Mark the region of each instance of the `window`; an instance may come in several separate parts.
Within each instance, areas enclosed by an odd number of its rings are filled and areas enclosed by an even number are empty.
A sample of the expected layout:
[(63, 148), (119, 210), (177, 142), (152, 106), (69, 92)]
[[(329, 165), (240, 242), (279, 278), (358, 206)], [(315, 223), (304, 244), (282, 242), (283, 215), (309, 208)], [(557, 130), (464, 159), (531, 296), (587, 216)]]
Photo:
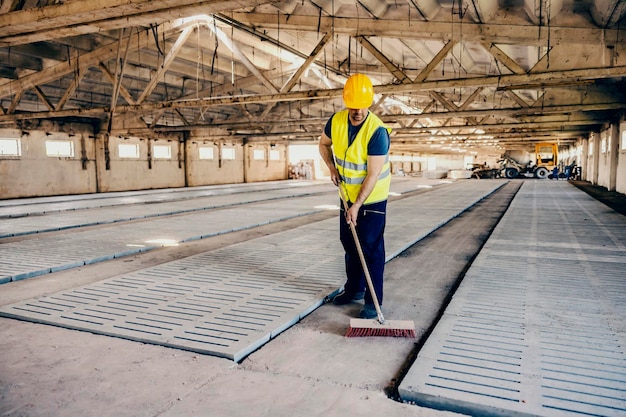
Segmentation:
[(253, 152), (253, 159), (256, 160), (264, 160), (265, 158), (265, 151), (262, 149), (255, 149)]
[(153, 148), (153, 157), (156, 159), (170, 159), (172, 158), (171, 151), (171, 146), (169, 145), (154, 145)]
[(72, 141), (50, 140), (45, 142), (46, 150), (46, 155), (50, 157), (74, 157), (74, 144)]
[(198, 148), (199, 152), (199, 159), (213, 160), (214, 158), (214, 148), (211, 146), (202, 146)]
[(622, 129), (621, 140), (621, 150), (626, 150), (626, 125), (624, 129)]
[(607, 140), (606, 136), (605, 136), (601, 138), (601, 153), (606, 153), (607, 151)]
[(139, 158), (139, 145), (137, 144), (120, 144), (118, 145), (119, 157), (122, 158)]
[(20, 139), (0, 139), (0, 156), (21, 156), (21, 143)]
[(588, 152), (589, 156), (592, 156), (593, 154), (594, 140), (592, 139), (590, 139), (588, 143)]
[(280, 159), (280, 152), (277, 150), (270, 150), (270, 160), (275, 161), (281, 160)]
[(223, 147), (222, 150), (222, 159), (225, 160), (234, 160), (235, 158), (235, 148), (233, 147)]

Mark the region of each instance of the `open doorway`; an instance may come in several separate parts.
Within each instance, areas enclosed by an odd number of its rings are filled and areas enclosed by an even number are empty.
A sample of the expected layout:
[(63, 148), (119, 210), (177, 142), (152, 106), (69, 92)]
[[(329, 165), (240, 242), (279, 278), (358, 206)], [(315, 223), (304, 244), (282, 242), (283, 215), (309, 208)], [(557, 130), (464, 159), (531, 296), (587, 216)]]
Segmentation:
[(319, 154), (319, 150), (318, 145), (288, 145), (289, 179), (318, 179), (329, 175), (328, 171)]

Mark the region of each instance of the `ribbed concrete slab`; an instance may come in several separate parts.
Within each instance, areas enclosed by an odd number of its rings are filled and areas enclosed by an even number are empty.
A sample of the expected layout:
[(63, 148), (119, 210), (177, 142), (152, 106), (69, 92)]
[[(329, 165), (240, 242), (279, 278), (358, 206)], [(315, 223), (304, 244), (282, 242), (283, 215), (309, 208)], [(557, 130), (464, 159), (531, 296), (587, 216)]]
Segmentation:
[(328, 194), (286, 199), (279, 202), (270, 201), (256, 204), (253, 210), (243, 205), (235, 205), (227, 211), (213, 210), (202, 211), (166, 218), (156, 218), (143, 222), (115, 224), (95, 230), (86, 230), (55, 236), (43, 235), (15, 242), (3, 243), (0, 247), (0, 282), (23, 279), (51, 272), (120, 257), (160, 247), (164, 245), (198, 239), (278, 221), (321, 211), (317, 206), (324, 203), (331, 205), (336, 202), (334, 196)]
[[(239, 205), (316, 195), (336, 193), (336, 189), (330, 181), (318, 182), (306, 181), (284, 182), (277, 182), (189, 188), (183, 189), (150, 190), (122, 193), (104, 197), (100, 194), (85, 196), (52, 197), (29, 199), (19, 199), (24, 203), (18, 206), (16, 201), (0, 201), (0, 238), (32, 234), (141, 219), (145, 219), (231, 207)], [(405, 177), (393, 179), (392, 192), (400, 195), (417, 189), (421, 186), (437, 186), (438, 182)]]
[[(106, 199), (108, 205), (91, 207), (89, 205), (102, 204), (102, 199), (82, 200), (63, 203), (43, 203), (20, 206), (24, 214), (5, 218), (0, 223), (0, 238), (68, 229), (96, 225), (182, 214), (253, 203), (315, 195), (332, 192), (334, 187), (330, 184), (302, 186), (299, 182), (297, 186), (289, 186), (285, 184), (280, 188), (276, 185), (239, 188), (235, 187), (212, 190), (181, 192), (164, 192), (157, 194), (130, 196)], [(2, 212), (13, 212), (18, 208), (8, 207), (3, 210), (0, 207), (0, 218)]]
[[(238, 193), (227, 195), (182, 202), (170, 202), (160, 206), (151, 212), (151, 205), (145, 205), (100, 209), (50, 214), (40, 221), (40, 225), (71, 221), (79, 225), (83, 219), (92, 223), (106, 223), (116, 219), (112, 225), (96, 230), (74, 231), (70, 234), (33, 236), (21, 241), (3, 243), (0, 247), (0, 284), (33, 277), (52, 272), (130, 255), (164, 246), (164, 241), (175, 243), (195, 240), (327, 210), (331, 207), (337, 207), (338, 197), (333, 186), (298, 187), (297, 191), (289, 190), (276, 190), (272, 187), (266, 191), (259, 185), (254, 193)], [(134, 210), (143, 210), (154, 215), (149, 221), (128, 223), (120, 221)], [(1, 227), (8, 227), (18, 221), (30, 230), (37, 230), (37, 218), (4, 219)], [(393, 189), (400, 194), (415, 190), (417, 186), (415, 181), (401, 179), (394, 182)], [(171, 217), (164, 217), (156, 213), (172, 214), (181, 209), (180, 204), (186, 205), (191, 212)], [(17, 234), (17, 228), (7, 230), (7, 234)], [(228, 207), (228, 211), (207, 209)], [(253, 209), (245, 204), (255, 202)], [(329, 190), (326, 194), (320, 190)], [(467, 202), (460, 201), (461, 206)], [(76, 218), (71, 220), (73, 214)]]
[(320, 256), (319, 252), (330, 253), (339, 248), (323, 248), (325, 240), (319, 236), (311, 236), (306, 246), (298, 245), (299, 235), (296, 231), (281, 234), (283, 248), (278, 248), (259, 239), (254, 244), (241, 244), (195, 256), (44, 297), (25, 301), (3, 308), (2, 315), (75, 329), (216, 355), (238, 361), (310, 312), (339, 287), (343, 268), (338, 256)]
[(401, 398), (425, 406), (472, 415), (505, 416), (626, 416), (626, 327), (623, 319), (626, 315), (626, 219), (565, 182), (526, 181), (504, 217), (469, 270), (447, 309), (399, 387)]
[[(322, 304), (325, 297), (336, 293), (345, 280), (342, 249), (337, 236), (337, 219), (330, 219), (250, 241), (127, 274), (78, 288), (1, 307), (0, 316), (15, 318), (210, 354), (239, 361)], [(400, 253), (410, 242), (466, 209), (504, 184), (500, 181), (486, 182), (475, 181), (435, 190), (390, 204), (390, 227), (403, 233), (387, 239), (388, 259)], [(429, 211), (429, 217), (418, 207), (427, 205), (426, 200), (439, 200), (441, 207), (448, 206), (451, 210)], [(232, 214), (234, 209), (224, 213), (223, 222), (245, 216)], [(450, 188), (458, 188), (456, 194)]]
[(324, 185), (324, 181), (274, 181), (258, 183), (247, 183), (160, 189), (73, 195), (0, 200), (0, 218), (17, 218), (27, 216), (36, 216), (67, 211), (71, 211), (138, 204), (154, 204), (184, 200), (189, 200), (243, 193), (249, 194), (258, 191), (283, 190), (294, 190), (301, 187), (308, 188), (315, 185)]

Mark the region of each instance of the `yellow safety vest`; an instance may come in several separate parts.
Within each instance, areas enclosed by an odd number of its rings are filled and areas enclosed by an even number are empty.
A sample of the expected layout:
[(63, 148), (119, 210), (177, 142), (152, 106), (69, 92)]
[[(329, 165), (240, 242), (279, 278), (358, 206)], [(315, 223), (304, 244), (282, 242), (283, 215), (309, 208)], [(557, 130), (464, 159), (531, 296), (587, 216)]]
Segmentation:
[[(331, 130), (333, 151), (335, 158), (335, 165), (344, 182), (344, 189), (350, 202), (355, 201), (367, 173), (368, 144), (376, 130), (380, 127), (384, 127), (387, 131), (392, 132), (377, 116), (370, 112), (360, 129), (352, 144), (349, 147), (348, 126), (348, 110), (343, 110), (333, 115)], [(391, 180), (389, 158), (387, 154), (386, 160), (373, 190), (364, 203), (369, 204), (386, 200), (388, 197)]]

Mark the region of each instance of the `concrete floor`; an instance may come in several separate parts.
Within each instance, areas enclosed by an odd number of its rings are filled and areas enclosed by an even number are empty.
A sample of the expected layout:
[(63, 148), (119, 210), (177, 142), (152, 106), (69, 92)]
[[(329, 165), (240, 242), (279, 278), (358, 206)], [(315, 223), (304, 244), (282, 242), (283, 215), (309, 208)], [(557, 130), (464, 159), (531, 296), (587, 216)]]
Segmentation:
[[(386, 317), (404, 319), (418, 306), (420, 314), (414, 318), (418, 339), (372, 338), (344, 338), (349, 319), (360, 309), (358, 305), (338, 306), (324, 305), (238, 364), (225, 359), (50, 326), (0, 318), (0, 416), (295, 416), (330, 416), (365, 415), (430, 416), (459, 415), (398, 402), (397, 386), (445, 307), (451, 293), (505, 211), (521, 182), (512, 182), (416, 244), (387, 264), (386, 273)], [(0, 306), (101, 280), (127, 272), (219, 248), (325, 219), (337, 214), (323, 212), (251, 229), (187, 243), (175, 248), (164, 248), (0, 286)], [(417, 270), (419, 287), (413, 287)]]

